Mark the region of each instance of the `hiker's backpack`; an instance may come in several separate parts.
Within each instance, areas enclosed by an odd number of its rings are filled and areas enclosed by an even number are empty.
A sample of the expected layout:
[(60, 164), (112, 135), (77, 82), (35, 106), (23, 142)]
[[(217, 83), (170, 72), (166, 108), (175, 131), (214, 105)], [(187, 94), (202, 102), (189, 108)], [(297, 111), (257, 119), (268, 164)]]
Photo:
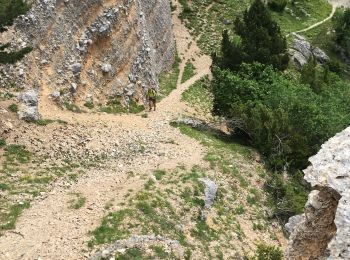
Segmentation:
[(149, 99), (150, 98), (155, 98), (156, 97), (156, 93), (155, 89), (150, 89), (148, 92)]

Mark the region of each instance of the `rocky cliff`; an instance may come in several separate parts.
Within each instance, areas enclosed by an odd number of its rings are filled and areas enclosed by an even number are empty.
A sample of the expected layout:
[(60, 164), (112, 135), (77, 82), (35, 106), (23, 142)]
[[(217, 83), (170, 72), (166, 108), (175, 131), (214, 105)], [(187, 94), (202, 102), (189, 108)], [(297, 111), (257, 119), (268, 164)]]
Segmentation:
[(290, 222), (287, 226), (291, 231), (291, 235), (286, 254), (286, 259), (350, 259), (350, 154), (350, 128), (347, 128), (324, 144), (318, 154), (310, 159), (312, 165), (304, 171), (306, 180), (311, 184), (314, 189), (310, 194), (308, 201), (305, 207), (305, 212), (303, 215), (291, 218)]
[(131, 99), (142, 102), (145, 90), (149, 85), (157, 85), (157, 78), (160, 73), (172, 65), (174, 53), (174, 41), (172, 30), (170, 3), (166, 0), (38, 0), (33, 3), (31, 11), (17, 20), (13, 29), (8, 32), (7, 39), (11, 41), (11, 48), (16, 49), (27, 46), (31, 46), (35, 49), (24, 59), (13, 66), (4, 66), (0, 67), (1, 78), (0, 83), (2, 87), (8, 85), (10, 81), (15, 81), (20, 88), (38, 90), (42, 97), (50, 96), (51, 99), (60, 102), (73, 102), (77, 105), (81, 105), (88, 101), (98, 104), (105, 104), (109, 98), (116, 98), (122, 103), (127, 104)]

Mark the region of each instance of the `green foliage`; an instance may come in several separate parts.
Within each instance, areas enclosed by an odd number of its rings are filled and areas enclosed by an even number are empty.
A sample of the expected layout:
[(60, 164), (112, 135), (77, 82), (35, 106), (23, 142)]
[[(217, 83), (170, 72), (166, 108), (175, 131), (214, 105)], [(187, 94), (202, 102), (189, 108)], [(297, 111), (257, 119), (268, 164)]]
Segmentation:
[(214, 113), (233, 119), (232, 131), (238, 134), (244, 134), (250, 141), (266, 158), (269, 166), (277, 170), (290, 169), (301, 169), (307, 166), (309, 157), (315, 154), (323, 143), (335, 134), (349, 125), (350, 121), (348, 110), (350, 103), (349, 98), (349, 86), (340, 80), (336, 75), (329, 73), (332, 88), (327, 88), (317, 95), (309, 86), (303, 85), (288, 77), (275, 71), (271, 67), (266, 68), (259, 64), (246, 65), (242, 66), (238, 74), (234, 74), (227, 70), (214, 69), (213, 90), (214, 98)]
[(134, 211), (127, 209), (124, 210), (121, 210), (114, 213), (111, 213), (104, 217), (101, 224), (97, 229), (92, 232), (94, 239), (90, 241), (88, 245), (91, 247), (97, 244), (102, 244), (110, 242), (113, 242), (117, 240), (124, 239), (130, 234), (129, 230), (121, 228), (121, 226), (125, 218), (134, 216)]
[(93, 109), (94, 107), (94, 103), (92, 101), (88, 101), (84, 103), (84, 106), (90, 109)]
[(31, 153), (23, 146), (19, 145), (7, 145), (5, 149), (5, 153), (4, 155), (6, 159), (7, 162), (11, 163), (18, 162), (23, 164), (29, 162), (31, 157)]
[(11, 26), (13, 23), (14, 19), (20, 15), (24, 14), (28, 11), (30, 7), (25, 1), (21, 0), (0, 0), (0, 33), (6, 31), (6, 26)]
[(141, 260), (145, 259), (144, 254), (141, 249), (135, 248), (130, 248), (126, 250), (124, 254), (120, 255), (117, 255), (115, 259), (118, 260), (127, 260), (132, 259), (137, 260)]
[(181, 60), (177, 54), (176, 53), (174, 62), (172, 66), (171, 70), (163, 73), (159, 76), (160, 92), (157, 98), (158, 101), (167, 96), (177, 87), (177, 82), (179, 75), (180, 70), (179, 67)]
[(182, 76), (181, 83), (184, 83), (185, 82), (191, 78), (196, 74), (194, 65), (190, 62), (192, 61), (187, 61), (185, 65), (184, 71)]
[(346, 52), (347, 55), (350, 56), (350, 8), (346, 8), (341, 14), (336, 17), (335, 31), (336, 41)]
[(308, 193), (308, 189), (303, 184), (303, 176), (302, 172), (297, 172), (295, 175), (291, 176), (287, 179), (283, 179), (285, 178), (279, 174), (272, 174), (267, 180), (265, 184), (265, 190), (270, 194), (271, 204), (274, 211), (274, 216), (278, 219), (283, 223), (287, 222), (290, 217), (295, 215), (300, 214), (304, 211), (304, 206), (307, 200)]
[[(327, 87), (327, 84), (329, 84), (329, 73), (330, 69), (327, 65), (323, 66), (318, 66), (317, 63), (316, 59), (314, 57), (310, 57), (307, 63), (302, 67), (301, 72), (301, 83), (309, 85), (315, 93), (321, 93), (322, 90)], [(333, 63), (328, 63), (331, 64)]]
[(157, 180), (161, 180), (164, 175), (166, 175), (166, 171), (162, 170), (155, 170), (154, 173), (154, 175)]
[(110, 99), (112, 100), (108, 101), (107, 106), (102, 108), (101, 107), (101, 112), (105, 112), (111, 114), (133, 113), (136, 114), (141, 112), (144, 111), (145, 107), (143, 105), (139, 105), (138, 103), (133, 100), (130, 101), (128, 107), (123, 106), (118, 99)]
[(63, 104), (66, 109), (72, 112), (77, 113), (81, 113), (82, 111), (78, 106), (72, 103), (67, 102), (63, 102), (65, 103)]
[(40, 119), (35, 122), (35, 123), (40, 126), (45, 126), (54, 122), (56, 121), (49, 119)]
[(276, 247), (263, 244), (259, 244), (258, 246), (257, 244), (257, 249), (255, 257), (252, 259), (261, 260), (282, 260), (283, 258), (283, 253), (280, 249)]
[(23, 202), (21, 203), (15, 204), (10, 206), (8, 210), (9, 211), (0, 211), (0, 232), (7, 230), (14, 229), (16, 221), (24, 209), (25, 209), (29, 208), (30, 204), (29, 202)]
[(274, 11), (279, 12), (283, 12), (286, 6), (287, 6), (288, 0), (269, 0), (268, 3), (269, 8)]
[(203, 78), (197, 81), (192, 85), (185, 91), (182, 94), (181, 100), (186, 102), (197, 110), (204, 113), (205, 115), (210, 114), (212, 110), (213, 100), (213, 96), (211, 92), (210, 87), (211, 85), (208, 77), (203, 77)]
[(289, 57), (287, 51), (287, 45), (285, 37), (283, 36), (277, 23), (273, 21), (267, 9), (261, 0), (255, 0), (247, 12), (245, 12), (242, 19), (238, 18), (235, 21), (235, 33), (239, 36), (242, 42), (238, 45), (232, 42), (229, 38), (228, 32), (224, 31), (223, 36), (221, 53), (219, 57), (214, 56), (214, 64), (222, 68), (233, 70), (237, 70), (242, 62), (250, 63), (257, 62), (268, 65), (272, 65), (276, 69), (282, 70), (286, 69), (289, 61)]
[(12, 104), (8, 106), (8, 109), (12, 112), (17, 113), (18, 111), (18, 106), (16, 104)]
[(72, 194), (75, 198), (71, 200), (67, 203), (69, 203), (69, 208), (72, 209), (79, 209), (84, 206), (86, 202), (86, 198), (81, 195), (83, 194), (78, 193), (74, 193)]
[(0, 139), (0, 147), (2, 147), (6, 146), (6, 142), (5, 139), (1, 138)]
[(21, 50), (12, 52), (0, 51), (0, 63), (7, 64), (13, 64), (19, 60), (20, 60), (27, 54), (32, 51), (32, 47), (26, 47), (22, 49)]

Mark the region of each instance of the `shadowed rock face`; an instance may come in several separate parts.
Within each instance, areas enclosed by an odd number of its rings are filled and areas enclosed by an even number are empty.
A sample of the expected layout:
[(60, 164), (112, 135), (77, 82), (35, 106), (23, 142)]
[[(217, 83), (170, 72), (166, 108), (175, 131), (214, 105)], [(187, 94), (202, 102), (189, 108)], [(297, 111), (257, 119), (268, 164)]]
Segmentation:
[(25, 88), (46, 89), (45, 96), (56, 92), (55, 99), (61, 101), (73, 101), (78, 104), (88, 101), (94, 101), (104, 104), (109, 97), (118, 97), (123, 103), (133, 99), (140, 102), (144, 95), (144, 88), (150, 85), (157, 85), (159, 74), (171, 66), (174, 54), (174, 42), (171, 25), (171, 13), (169, 1), (163, 0), (37, 0), (29, 13), (19, 18), (15, 24), (11, 42), (13, 49), (29, 46), (33, 46), (34, 50), (15, 66), (0, 67), (3, 75), (0, 85), (6, 85), (6, 79), (14, 79), (19, 86)]
[(334, 137), (324, 144), (318, 154), (310, 159), (312, 165), (305, 170), (305, 178), (315, 189), (310, 193), (308, 202), (305, 207), (305, 213), (299, 217), (299, 222), (290, 228), (292, 232), (286, 253), (286, 259), (350, 259), (350, 157), (350, 127)]

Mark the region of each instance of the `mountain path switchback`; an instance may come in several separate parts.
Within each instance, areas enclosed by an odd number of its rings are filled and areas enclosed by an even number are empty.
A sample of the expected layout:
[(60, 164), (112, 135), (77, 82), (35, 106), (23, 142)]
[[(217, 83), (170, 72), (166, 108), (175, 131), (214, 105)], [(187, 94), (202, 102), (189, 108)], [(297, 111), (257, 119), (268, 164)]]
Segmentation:
[[(208, 165), (203, 159), (205, 148), (189, 137), (182, 135), (178, 129), (170, 126), (169, 123), (183, 114), (191, 115), (192, 109), (181, 101), (181, 94), (195, 82), (204, 76), (210, 74), (211, 58), (202, 53), (189, 33), (178, 17), (181, 7), (177, 2), (178, 7), (173, 14), (173, 28), (177, 46), (177, 50), (181, 59), (179, 81), (182, 76), (186, 61), (191, 60), (196, 69), (196, 75), (184, 83), (179, 85), (170, 95), (162, 100), (157, 106), (157, 111), (149, 113), (147, 118), (132, 114), (116, 115), (97, 113), (74, 113), (62, 110), (53, 104), (48, 98), (49, 90), (42, 86), (39, 109), (44, 119), (61, 120), (68, 123), (67, 128), (50, 125), (39, 130), (33, 129), (29, 126), (18, 126), (17, 131), (24, 134), (11, 137), (16, 141), (25, 143), (33, 149), (51, 149), (58, 143), (62, 143), (72, 135), (80, 136), (85, 134), (90, 137), (89, 145), (91, 149), (98, 149), (113, 143), (124, 143), (130, 146), (138, 145), (138, 139), (146, 148), (146, 153), (138, 153), (134, 157), (126, 155), (125, 157), (111, 159), (106, 162), (90, 169), (72, 185), (66, 185), (58, 180), (49, 191), (45, 192), (31, 203), (31, 207), (25, 210), (17, 221), (15, 230), (6, 232), (0, 239), (0, 259), (8, 260), (15, 259), (85, 259), (89, 257), (91, 252), (87, 245), (90, 238), (89, 232), (99, 226), (101, 220), (107, 213), (105, 205), (113, 200), (112, 210), (118, 210), (118, 203), (123, 202), (126, 193), (135, 193), (143, 189), (145, 183), (156, 169), (173, 169), (179, 165), (184, 165), (190, 167), (194, 165)], [(79, 193), (86, 198), (86, 204), (78, 210), (71, 209), (67, 206), (74, 193)], [(45, 140), (40, 148), (32, 144), (34, 139)], [(131, 178), (129, 172), (135, 173)], [(71, 133), (67, 134), (62, 129)]]

